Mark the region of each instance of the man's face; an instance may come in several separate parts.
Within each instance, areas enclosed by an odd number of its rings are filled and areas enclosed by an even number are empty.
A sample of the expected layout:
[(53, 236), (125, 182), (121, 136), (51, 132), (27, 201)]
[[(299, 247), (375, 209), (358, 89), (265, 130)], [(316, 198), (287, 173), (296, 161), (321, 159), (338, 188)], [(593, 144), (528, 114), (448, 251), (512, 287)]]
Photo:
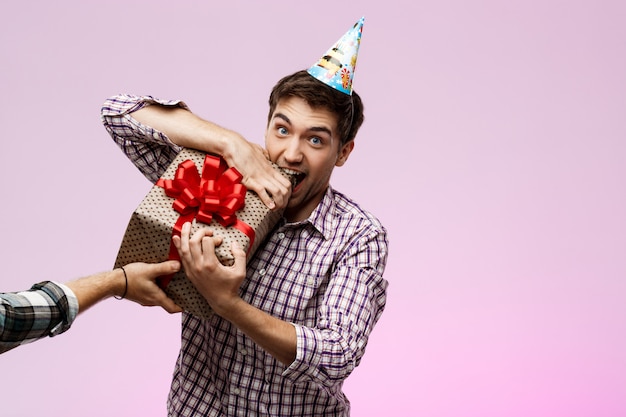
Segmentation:
[(326, 109), (310, 107), (305, 100), (294, 97), (289, 97), (279, 101), (270, 119), (265, 138), (265, 144), (271, 160), (281, 167), (297, 172), (297, 181), (284, 214), (289, 221), (300, 221), (306, 219), (321, 200), (329, 183), (333, 168), (344, 164), (353, 148), (354, 142), (352, 141), (342, 146), (337, 133), (337, 117)]

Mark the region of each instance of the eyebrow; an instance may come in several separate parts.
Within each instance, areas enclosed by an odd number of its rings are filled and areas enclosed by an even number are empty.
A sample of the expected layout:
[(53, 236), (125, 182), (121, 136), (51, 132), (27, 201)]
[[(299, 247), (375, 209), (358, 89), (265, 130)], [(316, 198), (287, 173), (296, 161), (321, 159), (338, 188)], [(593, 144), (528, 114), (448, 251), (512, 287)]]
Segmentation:
[[(328, 134), (328, 135), (332, 137), (332, 131), (328, 128), (324, 126), (313, 126), (307, 129), (308, 131), (319, 132), (324, 132)], [(292, 124), (289, 118), (285, 114), (281, 113), (275, 113), (273, 117), (274, 118), (279, 118), (283, 120), (290, 125)]]

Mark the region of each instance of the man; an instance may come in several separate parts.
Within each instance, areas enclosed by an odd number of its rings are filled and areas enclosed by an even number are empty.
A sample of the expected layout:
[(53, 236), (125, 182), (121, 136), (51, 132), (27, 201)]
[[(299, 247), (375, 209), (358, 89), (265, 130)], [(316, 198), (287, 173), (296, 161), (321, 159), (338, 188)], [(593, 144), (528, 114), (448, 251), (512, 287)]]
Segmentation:
[(160, 306), (170, 313), (182, 311), (156, 284), (156, 280), (159, 276), (178, 271), (180, 265), (176, 260), (156, 264), (134, 263), (122, 268), (85, 277), (64, 284), (47, 281), (36, 284), (29, 290), (15, 293), (0, 293), (0, 354), (16, 347), (49, 336), (55, 336), (68, 330), (78, 314), (83, 312), (98, 302), (112, 296), (119, 299), (126, 298), (145, 306)]
[[(205, 228), (190, 237), (190, 224), (184, 225), (180, 238), (174, 238), (185, 272), (216, 313), (210, 320), (203, 320), (183, 313), (181, 348), (168, 401), (168, 413), (173, 416), (222, 415), (349, 416), (349, 402), (341, 390), (343, 381), (360, 362), (369, 336), (385, 306), (387, 282), (382, 276), (387, 258), (386, 231), (375, 218), (328, 185), (334, 167), (344, 165), (354, 147), (354, 139), (363, 119), (363, 106), (357, 93), (347, 94), (323, 84), (305, 70), (281, 79), (271, 92), (268, 124), (265, 139), (266, 153), (249, 144), (240, 136), (193, 115), (182, 102), (124, 95), (109, 99), (102, 108), (102, 120), (115, 141), (150, 180), (155, 182), (182, 146), (219, 154), (244, 173), (244, 184), (258, 193), (270, 206), (285, 207), (283, 219), (246, 266), (246, 255), (236, 244), (231, 247), (236, 260), (232, 267), (223, 267), (215, 257), (214, 248), (221, 241)], [(290, 193), (289, 184), (269, 168), (265, 155), (272, 161), (296, 174), (297, 182)]]

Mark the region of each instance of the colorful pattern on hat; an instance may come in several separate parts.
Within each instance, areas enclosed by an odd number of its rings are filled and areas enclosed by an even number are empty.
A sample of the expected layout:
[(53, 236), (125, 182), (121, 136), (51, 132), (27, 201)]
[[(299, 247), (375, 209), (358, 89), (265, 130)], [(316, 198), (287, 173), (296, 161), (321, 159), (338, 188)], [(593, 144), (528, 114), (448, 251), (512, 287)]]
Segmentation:
[(362, 33), (364, 16), (332, 47), (326, 53), (318, 62), (308, 69), (308, 73), (319, 80), (341, 92), (350, 95), (352, 94), (352, 85)]

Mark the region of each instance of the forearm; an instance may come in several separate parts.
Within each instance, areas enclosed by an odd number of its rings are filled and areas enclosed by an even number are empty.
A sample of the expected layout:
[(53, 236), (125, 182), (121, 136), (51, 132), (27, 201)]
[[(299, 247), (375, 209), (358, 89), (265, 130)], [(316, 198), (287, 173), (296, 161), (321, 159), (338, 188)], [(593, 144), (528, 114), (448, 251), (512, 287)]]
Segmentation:
[(126, 288), (126, 283), (122, 269), (114, 269), (116, 270), (104, 272), (65, 283), (74, 293), (78, 301), (79, 308), (79, 312), (83, 312), (100, 301), (110, 297), (114, 295), (121, 296), (124, 292)]
[(230, 167), (236, 167), (243, 176), (243, 184), (249, 189), (257, 193), (264, 203), (270, 208), (285, 208), (291, 189), (290, 181), (268, 163), (265, 151), (260, 145), (249, 142), (238, 133), (201, 118), (190, 111), (184, 102), (156, 99), (150, 96), (117, 95), (106, 100), (101, 110), (101, 118), (105, 127), (113, 139), (127, 156), (150, 181), (156, 182), (176, 156), (182, 147), (192, 148), (222, 156)]
[(295, 327), (291, 323), (278, 319), (247, 303), (241, 299), (237, 299), (235, 303), (227, 309), (216, 308), (216, 313), (229, 321), (277, 360), (288, 366), (296, 359), (297, 340)]
[(222, 156), (230, 163), (234, 156), (237, 141), (242, 145), (245, 139), (237, 133), (201, 118), (190, 111), (179, 107), (169, 107), (158, 105), (152, 105), (139, 109), (131, 114), (139, 122), (165, 134), (174, 144), (183, 147), (196, 149)]

